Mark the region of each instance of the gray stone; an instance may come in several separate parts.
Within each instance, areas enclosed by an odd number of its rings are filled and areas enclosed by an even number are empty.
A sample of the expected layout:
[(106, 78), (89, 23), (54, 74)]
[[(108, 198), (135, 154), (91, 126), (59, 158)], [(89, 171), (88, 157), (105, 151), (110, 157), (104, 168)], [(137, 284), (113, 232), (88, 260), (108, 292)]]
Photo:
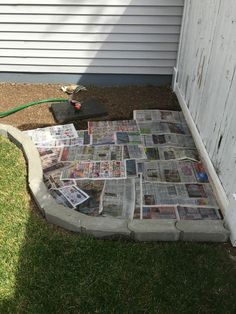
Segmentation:
[(176, 221), (174, 220), (133, 220), (128, 224), (128, 228), (132, 231), (132, 236), (135, 240), (144, 241), (177, 241), (179, 238), (180, 231), (176, 229), (175, 225)]
[(178, 221), (176, 225), (177, 229), (181, 232), (180, 239), (184, 241), (208, 242), (225, 242), (227, 241), (229, 236), (229, 232), (224, 226), (224, 222), (221, 220), (207, 220), (203, 221), (185, 220), (181, 220), (183, 221)]
[(22, 142), (25, 137), (21, 131), (16, 128), (13, 127), (9, 125), (7, 128), (8, 136), (9, 140), (11, 140), (18, 148), (22, 149)]
[(0, 124), (0, 135), (4, 137), (8, 137), (7, 130), (7, 126), (8, 125)]

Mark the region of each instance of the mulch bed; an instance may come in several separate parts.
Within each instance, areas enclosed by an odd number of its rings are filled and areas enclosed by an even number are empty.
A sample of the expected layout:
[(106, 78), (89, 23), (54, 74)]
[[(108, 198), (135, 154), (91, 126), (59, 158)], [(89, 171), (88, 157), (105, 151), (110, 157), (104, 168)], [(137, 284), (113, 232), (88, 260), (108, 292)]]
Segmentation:
[[(153, 109), (180, 110), (177, 99), (169, 86), (160, 87), (152, 86), (136, 86), (114, 87), (102, 87), (86, 86), (88, 90), (79, 92), (75, 98), (81, 101), (91, 98), (96, 98), (107, 107), (108, 115), (105, 119), (110, 120), (128, 119), (132, 118), (133, 109)], [(61, 84), (29, 84), (7, 83), (0, 83), (0, 93), (1, 97), (0, 112), (31, 102), (51, 98), (68, 98), (70, 97), (60, 90)], [(18, 128), (24, 130), (53, 125), (57, 124), (54, 119), (50, 109), (50, 104), (41, 104), (25, 109), (14, 114), (0, 119), (0, 123), (9, 124)], [(78, 121), (74, 123), (77, 129), (87, 129), (87, 121)]]

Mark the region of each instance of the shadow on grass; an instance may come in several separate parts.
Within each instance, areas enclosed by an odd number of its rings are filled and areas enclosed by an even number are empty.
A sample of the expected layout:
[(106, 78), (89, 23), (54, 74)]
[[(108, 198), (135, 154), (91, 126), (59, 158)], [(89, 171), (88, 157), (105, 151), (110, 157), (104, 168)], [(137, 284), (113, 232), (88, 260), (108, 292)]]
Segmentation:
[(236, 293), (236, 272), (231, 262), (227, 259), (225, 249), (220, 245), (195, 244), (187, 243), (139, 243), (122, 240), (113, 241), (109, 240), (97, 240), (89, 237), (72, 234), (49, 225), (33, 211), (30, 215), (27, 225), (24, 242), (22, 246), (16, 274), (15, 293), (13, 298), (2, 303), (0, 307), (0, 313), (144, 313), (235, 313), (236, 309), (235, 297)]

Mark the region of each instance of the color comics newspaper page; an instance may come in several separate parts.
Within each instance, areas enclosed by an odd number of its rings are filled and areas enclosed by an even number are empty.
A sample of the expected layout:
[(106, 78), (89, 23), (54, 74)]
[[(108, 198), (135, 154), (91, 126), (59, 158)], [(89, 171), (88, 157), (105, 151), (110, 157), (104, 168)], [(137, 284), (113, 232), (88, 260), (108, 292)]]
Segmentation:
[(190, 206), (194, 205), (206, 207), (214, 207), (218, 208), (213, 192), (209, 184), (175, 184), (160, 183), (142, 182), (142, 191), (143, 207), (148, 206), (162, 206), (171, 205)]
[(73, 207), (75, 207), (80, 204), (86, 201), (89, 197), (87, 194), (77, 187), (75, 186), (65, 186), (59, 189), (59, 190), (66, 199), (71, 203)]
[(90, 180), (105, 179), (119, 179), (126, 178), (126, 174), (125, 163), (124, 161), (100, 161), (96, 162), (76, 162), (67, 168), (62, 171), (61, 180), (68, 180), (72, 179), (77, 180), (92, 179)]
[(43, 128), (40, 128), (32, 130), (24, 131), (24, 134), (28, 135), (32, 140), (34, 143), (38, 143), (38, 145), (41, 143), (53, 141), (58, 140), (65, 140), (77, 138), (78, 136), (73, 124), (68, 124), (66, 125), (61, 125)]
[(199, 161), (199, 156), (197, 151), (198, 150), (173, 147), (145, 147), (145, 149), (144, 150), (148, 160), (186, 160)]
[(88, 130), (89, 134), (96, 134), (97, 132), (101, 133), (102, 131), (106, 131), (106, 130), (110, 132), (123, 131), (128, 131), (137, 132), (138, 130), (137, 124), (135, 120), (119, 120), (115, 121), (89, 121), (88, 124)]
[(124, 159), (147, 159), (147, 157), (145, 153), (144, 148), (142, 145), (125, 145), (124, 148)]
[(102, 145), (100, 146), (82, 146), (66, 147), (61, 151), (60, 160), (61, 161), (63, 162), (68, 161), (100, 161), (119, 160), (119, 161), (123, 160), (123, 148), (122, 146), (114, 145)]
[(139, 132), (116, 132), (115, 135), (115, 141), (117, 145), (138, 145), (142, 144), (142, 140)]
[(185, 120), (182, 112), (177, 111), (161, 110), (134, 110), (133, 113), (134, 120), (141, 121), (160, 121), (179, 122), (185, 122)]
[(157, 219), (178, 220), (178, 215), (177, 210), (175, 206), (160, 206), (158, 207), (143, 207), (142, 209), (143, 213), (142, 215), (142, 219)]
[(87, 194), (89, 195), (89, 199), (88, 199), (83, 203), (77, 206), (76, 210), (84, 214), (86, 214), (94, 216), (98, 216), (100, 213), (101, 204), (103, 195), (105, 181), (95, 180), (97, 181), (91, 180), (84, 180), (82, 181), (76, 181), (76, 184), (78, 188), (79, 188)]
[(187, 161), (152, 161), (148, 162), (138, 162), (138, 172), (143, 174), (143, 178), (145, 181), (166, 182), (181, 183), (186, 182), (193, 183), (197, 183), (198, 179), (195, 174), (194, 167), (194, 163)]
[(130, 219), (133, 217), (135, 198), (135, 179), (128, 179), (126, 180), (108, 180), (105, 184), (103, 197), (102, 204), (102, 211), (103, 215), (108, 216), (119, 218), (123, 218)]
[(179, 134), (190, 135), (190, 132), (186, 124), (184, 123), (177, 123), (163, 122), (158, 121), (154, 122), (138, 122), (138, 124), (139, 130), (142, 135), (157, 134), (157, 135), (160, 134), (170, 133)]
[(177, 208), (179, 216), (181, 220), (221, 220), (222, 218), (219, 209), (215, 208), (210, 208), (194, 207), (190, 207), (178, 206)]
[(147, 135), (142, 135), (142, 141), (144, 146), (149, 147), (156, 146), (160, 147), (165, 146), (177, 147), (196, 148), (193, 140), (191, 136), (187, 135), (179, 134), (145, 134)]
[(39, 153), (42, 165), (43, 170), (45, 170), (49, 169), (54, 165), (58, 163), (60, 154), (60, 148), (39, 148), (39, 147), (37, 148)]

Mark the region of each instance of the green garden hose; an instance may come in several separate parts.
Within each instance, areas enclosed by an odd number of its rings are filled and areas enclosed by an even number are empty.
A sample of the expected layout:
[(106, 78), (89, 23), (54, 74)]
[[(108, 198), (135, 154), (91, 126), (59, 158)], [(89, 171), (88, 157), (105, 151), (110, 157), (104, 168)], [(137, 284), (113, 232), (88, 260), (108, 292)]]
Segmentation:
[(24, 109), (31, 106), (44, 103), (51, 102), (67, 102), (68, 100), (69, 99), (61, 98), (52, 98), (48, 99), (34, 102), (31, 102), (21, 106), (13, 108), (9, 110), (4, 112), (0, 112), (0, 118), (2, 118), (12, 114), (16, 112)]

